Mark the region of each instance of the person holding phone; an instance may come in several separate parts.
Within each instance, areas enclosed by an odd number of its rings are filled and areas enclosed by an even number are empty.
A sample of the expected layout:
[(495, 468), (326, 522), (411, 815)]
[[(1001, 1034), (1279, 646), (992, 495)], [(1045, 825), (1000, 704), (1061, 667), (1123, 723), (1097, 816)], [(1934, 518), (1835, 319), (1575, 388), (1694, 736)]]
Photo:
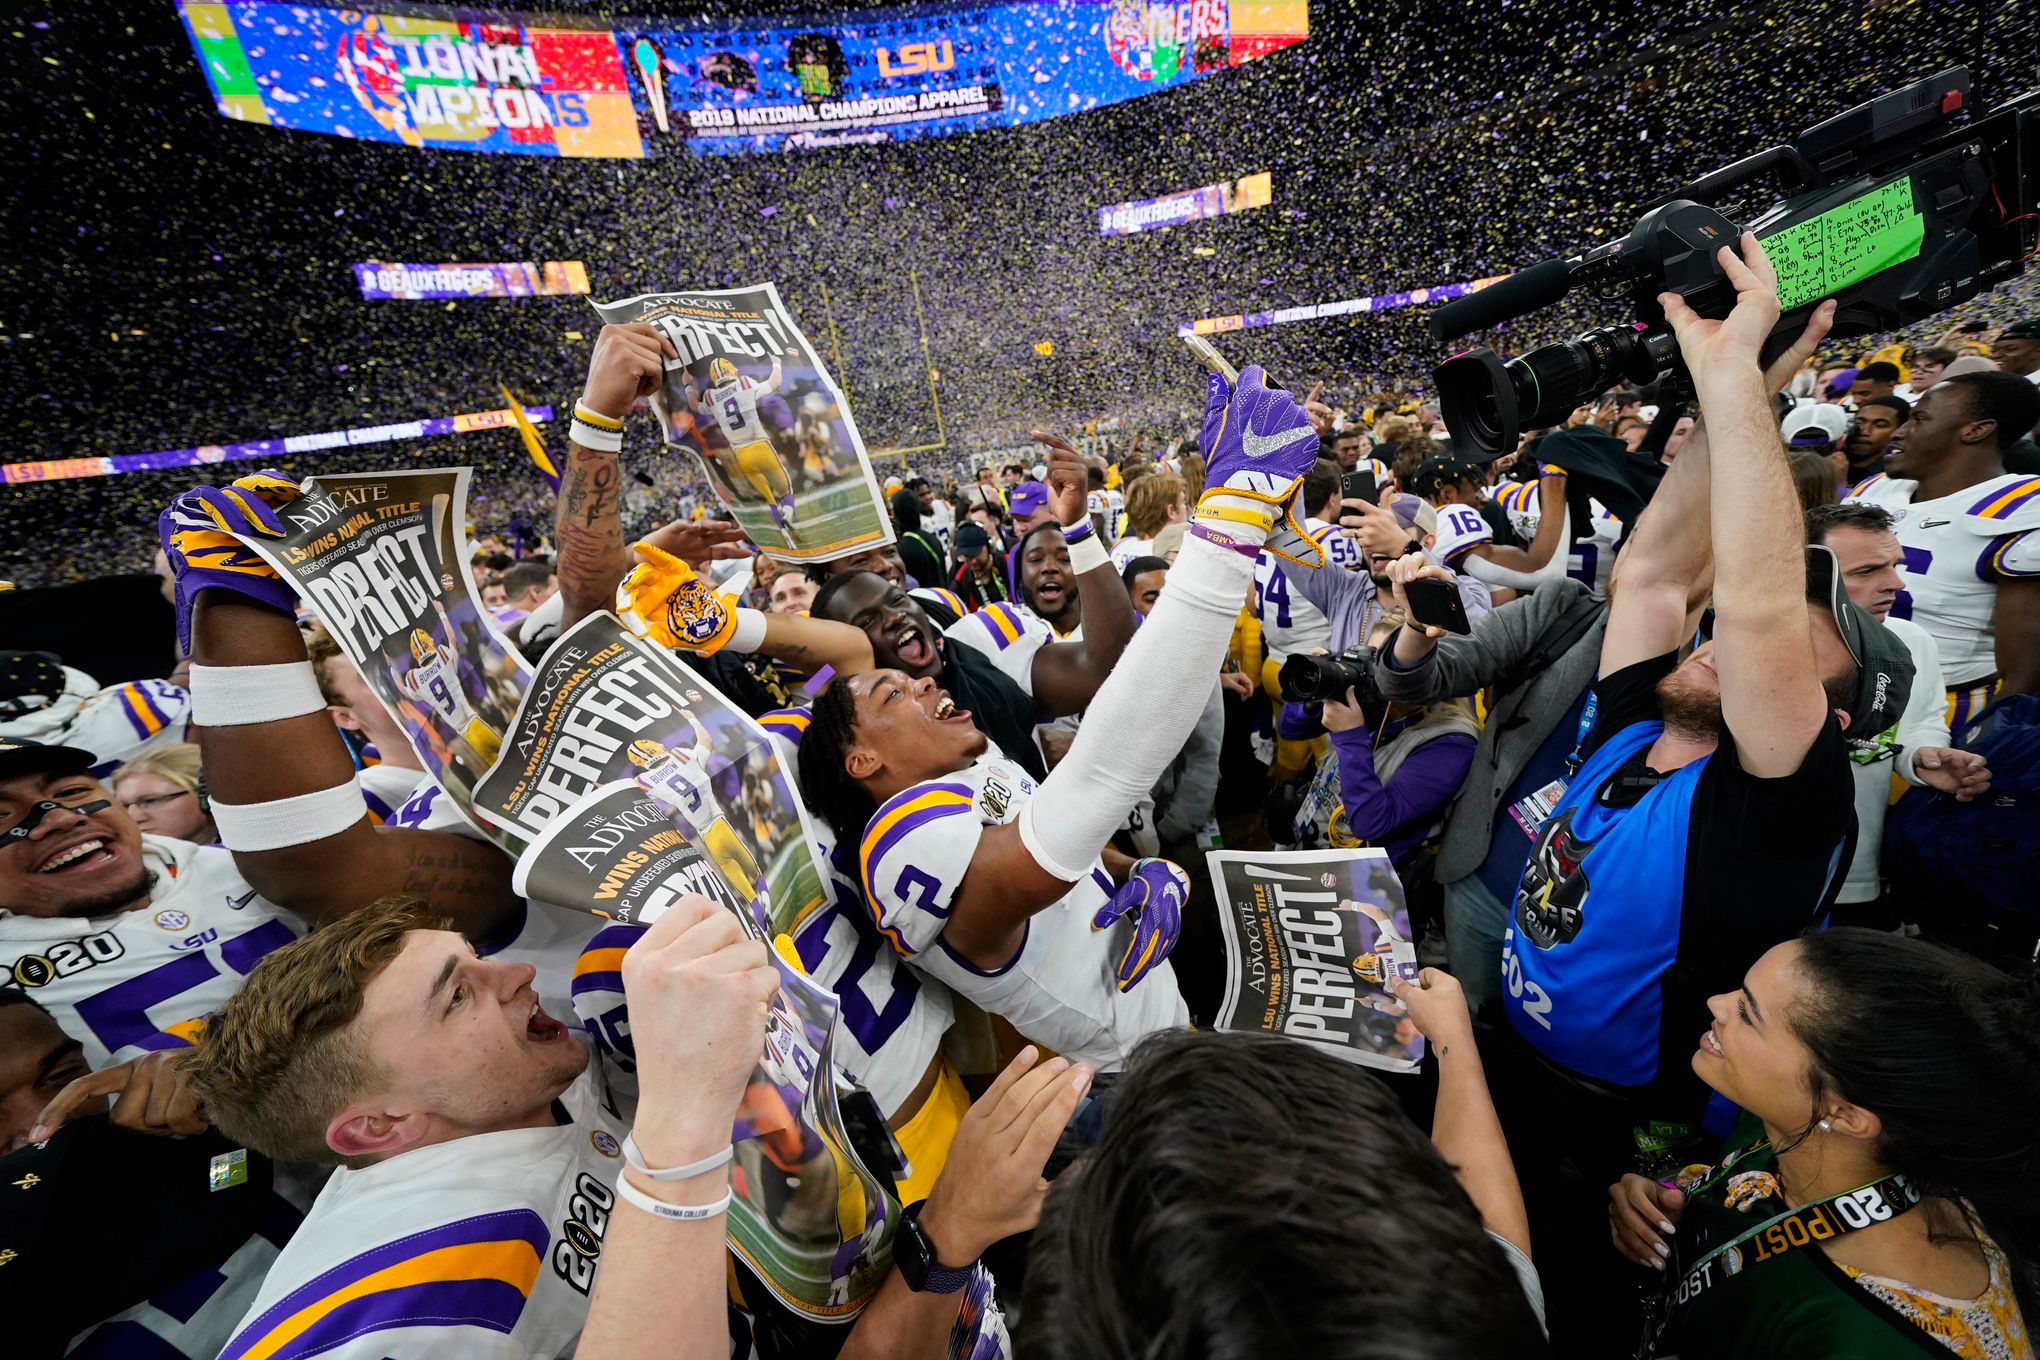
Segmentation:
[[(1450, 701), (1417, 704), (1393, 702), (1379, 696), (1370, 683), (1364, 698), (1350, 687), (1343, 699), (1325, 699), (1321, 716), (1338, 769), (1340, 802), (1331, 815), (1330, 836), (1333, 844), (1382, 846), (1399, 869), (1441, 823), (1444, 810), (1460, 789), (1472, 765), (1479, 727), (1465, 703)], [(1407, 619), (1392, 609), (1375, 626), (1366, 641), (1378, 651)]]

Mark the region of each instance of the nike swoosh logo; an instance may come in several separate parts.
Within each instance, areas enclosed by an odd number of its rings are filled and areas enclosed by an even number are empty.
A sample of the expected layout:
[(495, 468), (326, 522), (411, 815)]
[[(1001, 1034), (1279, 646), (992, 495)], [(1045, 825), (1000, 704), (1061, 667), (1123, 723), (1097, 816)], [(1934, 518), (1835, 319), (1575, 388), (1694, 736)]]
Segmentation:
[(1949, 524), (1951, 521), (1944, 519), (1937, 519), (1935, 520), (1923, 520), (1918, 523), (1917, 527), (1923, 529), (1943, 526)]
[(1315, 432), (1307, 425), (1292, 428), (1274, 435), (1264, 436), (1248, 431), (1242, 435), (1242, 447), (1246, 457), (1257, 460), (1306, 438), (1315, 438)]

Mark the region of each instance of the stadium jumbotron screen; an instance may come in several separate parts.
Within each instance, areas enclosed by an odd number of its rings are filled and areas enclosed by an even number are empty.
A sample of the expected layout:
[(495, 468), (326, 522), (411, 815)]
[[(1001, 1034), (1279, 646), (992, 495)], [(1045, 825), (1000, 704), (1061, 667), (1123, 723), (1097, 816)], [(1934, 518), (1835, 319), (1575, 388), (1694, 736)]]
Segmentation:
[(1305, 0), (1243, 3), (1212, 0), (1021, 3), (972, 7), (924, 6), (860, 14), (854, 22), (780, 21), (746, 25), (585, 27), (539, 16), (433, 17), (259, 2), (226, 4), (179, 0), (185, 25), (223, 116), (273, 126), (426, 148), (569, 157), (635, 158), (676, 152), (731, 153), (874, 143), (1021, 124), (1107, 105), (1219, 71), (1302, 41), (1309, 30)]

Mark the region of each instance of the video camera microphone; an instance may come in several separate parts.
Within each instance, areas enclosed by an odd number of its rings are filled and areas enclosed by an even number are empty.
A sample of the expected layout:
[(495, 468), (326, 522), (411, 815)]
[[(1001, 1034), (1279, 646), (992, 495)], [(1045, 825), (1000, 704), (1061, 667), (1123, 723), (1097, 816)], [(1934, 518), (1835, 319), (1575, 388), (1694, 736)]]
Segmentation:
[(1627, 235), (1573, 258), (1547, 260), (1438, 310), (1429, 321), (1432, 336), (1441, 340), (1488, 328), (1559, 300), (1574, 288), (1586, 287), (1613, 303), (1627, 297), (1636, 320), (1594, 330), (1506, 361), (1482, 347), (1451, 356), (1433, 372), (1457, 455), (1483, 463), (1514, 449), (1521, 430), (1550, 426), (1615, 383), (1686, 385), (1682, 356), (1657, 298), (1675, 292), (1701, 317), (1720, 319), (1736, 301), (1717, 258), (1721, 246), (1735, 247), (1744, 229), (1713, 206), (1714, 200), (1775, 172), (1789, 197), (1745, 223), (1761, 242), (1777, 274), (1781, 315), (1763, 351), (1767, 360), (1790, 346), (1819, 302), (1837, 300), (1832, 338), (1887, 332), (1946, 310), (2016, 276), (2040, 246), (2040, 91), (2025, 92), (1992, 112), (1949, 127), (1969, 103), (1969, 74), (1960, 66), (1858, 106), (1776, 146), (1703, 176), (1651, 206)]
[(1553, 257), (1510, 275), (1493, 284), (1440, 307), (1427, 322), (1432, 339), (1444, 342), (1473, 332), (1487, 330), (1500, 323), (1553, 304), (1562, 299), (1571, 288), (1572, 262)]

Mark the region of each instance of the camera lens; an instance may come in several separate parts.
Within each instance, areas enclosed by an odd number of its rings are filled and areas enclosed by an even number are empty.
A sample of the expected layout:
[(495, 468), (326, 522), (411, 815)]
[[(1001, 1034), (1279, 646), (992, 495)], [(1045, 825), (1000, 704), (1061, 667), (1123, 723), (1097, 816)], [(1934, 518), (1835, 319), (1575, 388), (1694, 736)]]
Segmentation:
[(1452, 357), (1433, 372), (1441, 394), (1441, 411), (1456, 442), (1464, 441), (1463, 455), (1486, 461), (1513, 449), (1522, 430), (1558, 425), (1572, 411), (1621, 379), (1640, 386), (1658, 379), (1677, 362), (1676, 342), (1667, 327), (1628, 326), (1600, 328), (1568, 341), (1535, 349), (1505, 364), (1489, 350), (1472, 350)]
[(1325, 656), (1296, 655), (1285, 660), (1278, 673), (1278, 683), (1284, 701), (1295, 703), (1315, 703), (1329, 697), (1342, 699), (1349, 688), (1360, 688), (1372, 694), (1370, 665), (1364, 648), (1347, 652)]

